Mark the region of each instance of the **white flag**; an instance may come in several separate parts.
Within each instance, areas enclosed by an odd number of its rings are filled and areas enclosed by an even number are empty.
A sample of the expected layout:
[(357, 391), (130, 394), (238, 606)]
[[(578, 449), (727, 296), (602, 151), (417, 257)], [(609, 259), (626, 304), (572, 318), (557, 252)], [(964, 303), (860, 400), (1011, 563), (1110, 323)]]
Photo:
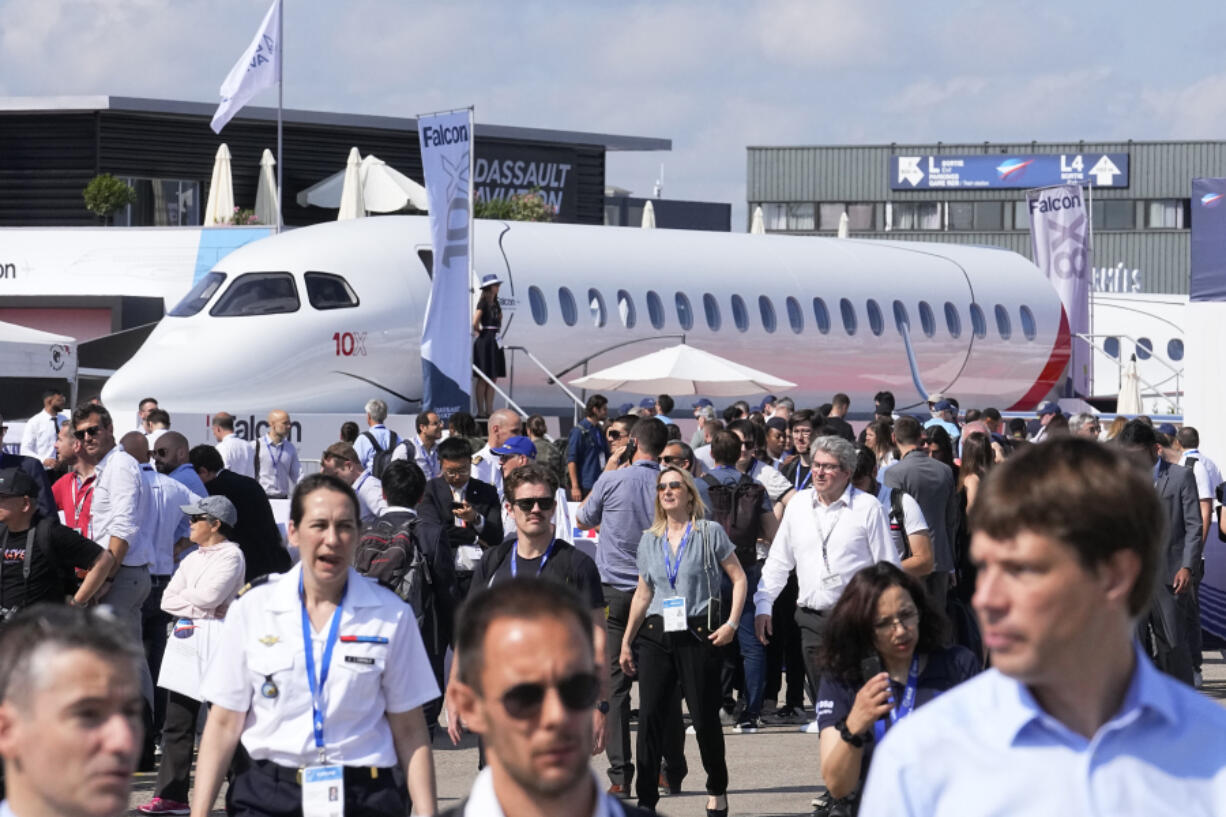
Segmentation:
[(219, 133), (229, 121), (256, 93), (277, 83), (281, 77), (281, 53), (280, 32), (281, 0), (274, 0), (255, 38), (234, 66), (220, 87), (221, 102), (211, 122), (211, 126), (215, 133)]

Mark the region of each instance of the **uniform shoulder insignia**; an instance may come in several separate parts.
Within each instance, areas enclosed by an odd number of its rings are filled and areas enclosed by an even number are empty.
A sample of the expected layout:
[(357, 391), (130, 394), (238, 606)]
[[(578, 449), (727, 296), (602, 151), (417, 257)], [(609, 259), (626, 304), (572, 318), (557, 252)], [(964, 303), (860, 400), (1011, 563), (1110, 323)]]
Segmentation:
[(479, 465), (483, 462), (483, 458), (480, 456), (474, 456), (472, 460), (472, 465)]
[(266, 574), (254, 578), (243, 586), (237, 593), (237, 597), (241, 597), (250, 590), (265, 584), (272, 578), (281, 574)]

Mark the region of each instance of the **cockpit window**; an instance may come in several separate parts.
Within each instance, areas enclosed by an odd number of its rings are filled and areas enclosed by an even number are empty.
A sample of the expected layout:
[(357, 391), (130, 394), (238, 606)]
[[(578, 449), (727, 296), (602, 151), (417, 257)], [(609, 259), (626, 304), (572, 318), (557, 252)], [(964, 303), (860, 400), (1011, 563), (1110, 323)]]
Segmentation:
[(211, 271), (201, 278), (175, 307), (167, 314), (177, 317), (187, 317), (199, 313), (218, 290), (226, 279), (226, 273), (217, 271)]
[(210, 315), (217, 317), (248, 316), (291, 313), (299, 309), (300, 303), (293, 276), (286, 272), (246, 273), (236, 278), (219, 299), (217, 303), (210, 311)]
[(345, 279), (341, 276), (335, 274), (318, 272), (305, 272), (304, 277), (309, 302), (315, 309), (324, 310), (355, 307), (359, 305), (359, 299)]

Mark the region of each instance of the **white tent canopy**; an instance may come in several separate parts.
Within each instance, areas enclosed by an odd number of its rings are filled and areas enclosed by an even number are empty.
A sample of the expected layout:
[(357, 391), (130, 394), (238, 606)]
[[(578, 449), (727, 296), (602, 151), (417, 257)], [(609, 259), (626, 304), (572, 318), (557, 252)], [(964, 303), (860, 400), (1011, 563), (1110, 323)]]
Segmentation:
[(678, 344), (571, 381), (571, 385), (586, 389), (596, 389), (644, 394), (701, 395), (720, 397), (743, 396), (794, 388), (796, 384), (734, 362), (686, 344)]
[(77, 374), (77, 343), (74, 338), (14, 324), (0, 322), (0, 376), (27, 378), (60, 378), (75, 381)]
[[(370, 212), (396, 212), (411, 204), (420, 211), (428, 211), (428, 201), (424, 187), (388, 165), (373, 155), (367, 155), (361, 162), (361, 177), (365, 209)], [(315, 206), (327, 208), (340, 208), (345, 172), (341, 170), (297, 194), (296, 200), (300, 206)]]

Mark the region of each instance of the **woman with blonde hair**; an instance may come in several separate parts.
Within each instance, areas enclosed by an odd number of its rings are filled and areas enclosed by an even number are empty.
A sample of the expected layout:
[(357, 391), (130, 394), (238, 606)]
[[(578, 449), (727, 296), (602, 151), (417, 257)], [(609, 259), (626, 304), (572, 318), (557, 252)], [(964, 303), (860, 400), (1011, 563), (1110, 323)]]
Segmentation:
[[(640, 806), (653, 810), (659, 798), (658, 780), (668, 706), (679, 684), (687, 702), (707, 779), (707, 814), (726, 817), (728, 777), (723, 733), (718, 714), (722, 695), (720, 677), (722, 659), (719, 648), (733, 642), (746, 598), (746, 576), (736, 556), (735, 547), (719, 523), (704, 519), (706, 508), (690, 474), (669, 465), (658, 476), (654, 523), (642, 536), (637, 553), (638, 581), (620, 651), (620, 663), (626, 675), (639, 675), (640, 711), (637, 751), (636, 789)], [(720, 597), (721, 569), (732, 581), (732, 599)]]

